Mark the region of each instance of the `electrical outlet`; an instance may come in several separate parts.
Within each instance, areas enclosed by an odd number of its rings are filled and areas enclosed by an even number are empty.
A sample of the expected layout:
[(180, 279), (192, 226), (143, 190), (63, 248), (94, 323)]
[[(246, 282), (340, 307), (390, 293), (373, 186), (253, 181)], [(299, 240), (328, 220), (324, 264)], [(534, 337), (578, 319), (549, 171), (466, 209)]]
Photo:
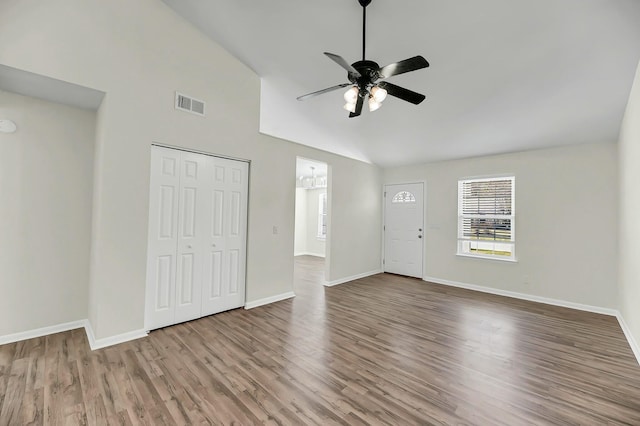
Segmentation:
[(531, 283), (531, 277), (528, 275), (524, 275), (523, 278), (523, 285), (525, 286), (529, 286)]
[(274, 235), (277, 235), (278, 233), (278, 228), (277, 226), (273, 226), (272, 231)]

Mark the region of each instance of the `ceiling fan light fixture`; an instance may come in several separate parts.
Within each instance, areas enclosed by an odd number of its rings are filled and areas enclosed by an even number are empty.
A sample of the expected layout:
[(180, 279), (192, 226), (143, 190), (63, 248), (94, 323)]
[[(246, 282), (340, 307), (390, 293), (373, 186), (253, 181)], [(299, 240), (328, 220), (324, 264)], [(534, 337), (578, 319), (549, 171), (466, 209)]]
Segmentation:
[(387, 90), (384, 89), (378, 86), (373, 86), (371, 89), (371, 95), (376, 102), (381, 103), (386, 99), (387, 95)]
[(357, 101), (359, 91), (357, 86), (353, 86), (347, 90), (344, 95), (344, 99), (347, 103), (348, 104), (354, 104), (354, 107)]
[(354, 113), (356, 108), (356, 103), (346, 103), (343, 108), (348, 111), (352, 113)]
[(375, 111), (380, 108), (381, 104), (382, 106), (381, 102), (376, 101), (376, 100), (372, 94), (369, 98), (369, 111), (371, 112)]

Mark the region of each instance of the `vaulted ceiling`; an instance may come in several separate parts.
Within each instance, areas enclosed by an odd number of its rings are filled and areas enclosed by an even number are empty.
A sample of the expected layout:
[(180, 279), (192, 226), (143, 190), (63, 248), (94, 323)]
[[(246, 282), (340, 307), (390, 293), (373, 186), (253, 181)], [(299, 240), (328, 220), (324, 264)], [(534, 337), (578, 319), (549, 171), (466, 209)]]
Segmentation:
[(361, 117), (349, 119), (343, 107), (342, 89), (300, 103), (295, 97), (348, 81), (345, 71), (322, 54), (326, 51), (343, 56), (349, 63), (361, 59), (362, 8), (356, 0), (279, 0), (261, 1), (239, 0), (164, 0), (167, 4), (252, 69), (262, 78), (260, 130), (264, 133), (383, 166), (389, 166), (518, 151), (562, 145), (616, 141), (640, 53), (640, 0), (462, 0), (458, 1), (412, 0), (373, 0), (367, 11), (367, 58), (384, 65), (420, 54), (432, 64), (429, 68), (389, 78), (390, 82), (427, 95), (427, 100), (417, 106), (389, 97), (377, 112), (364, 111)]

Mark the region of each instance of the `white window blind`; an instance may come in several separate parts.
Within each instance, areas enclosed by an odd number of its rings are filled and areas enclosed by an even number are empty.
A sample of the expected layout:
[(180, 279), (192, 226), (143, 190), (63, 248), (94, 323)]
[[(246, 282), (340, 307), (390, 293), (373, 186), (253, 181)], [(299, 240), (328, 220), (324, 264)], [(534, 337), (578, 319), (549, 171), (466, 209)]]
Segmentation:
[(514, 177), (504, 177), (502, 178), (493, 178), (460, 180), (458, 184), (458, 254), (511, 260), (515, 259), (515, 245), (514, 224), (515, 220)]

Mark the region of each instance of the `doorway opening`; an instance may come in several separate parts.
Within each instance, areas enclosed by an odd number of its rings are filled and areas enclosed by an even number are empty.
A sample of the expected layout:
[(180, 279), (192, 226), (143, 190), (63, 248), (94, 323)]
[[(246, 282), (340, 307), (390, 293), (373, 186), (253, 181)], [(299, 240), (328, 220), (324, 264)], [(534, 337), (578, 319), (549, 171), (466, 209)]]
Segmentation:
[[(326, 261), (327, 246), (329, 235), (329, 223), (328, 166), (325, 162), (298, 157), (296, 161), (295, 226), (294, 253), (296, 259), (296, 265), (305, 263), (305, 258), (313, 263), (317, 271), (323, 275), (321, 282), (324, 282), (324, 273)], [(317, 268), (321, 262), (323, 267)]]

